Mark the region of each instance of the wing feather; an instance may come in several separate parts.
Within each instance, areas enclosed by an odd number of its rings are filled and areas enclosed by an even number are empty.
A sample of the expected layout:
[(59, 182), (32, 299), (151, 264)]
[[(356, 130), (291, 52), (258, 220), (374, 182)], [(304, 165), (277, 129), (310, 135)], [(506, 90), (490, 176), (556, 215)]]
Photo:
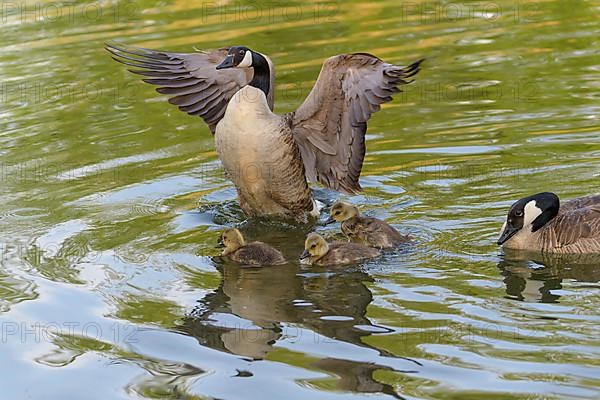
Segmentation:
[(583, 245), (586, 242), (591, 240), (597, 243), (600, 239), (600, 203), (597, 203), (600, 198), (599, 196), (575, 199), (565, 204), (567, 209), (560, 212), (552, 226), (563, 228), (559, 229), (554, 229), (554, 233), (558, 247), (564, 247), (578, 243)]
[(559, 212), (562, 213), (591, 206), (591, 207), (596, 208), (600, 207), (600, 194), (595, 194), (597, 195), (592, 195), (573, 199), (561, 204)]
[[(142, 48), (117, 46), (113, 44), (106, 44), (106, 49), (116, 61), (136, 69), (128, 69), (133, 73), (144, 76), (144, 82), (159, 86), (157, 92), (170, 96), (169, 102), (188, 114), (201, 117), (208, 125), (213, 135), (218, 123), (222, 118), (228, 103), (238, 90), (249, 83), (252, 78), (252, 68), (240, 69), (236, 68), (216, 70), (216, 66), (226, 57), (229, 48), (191, 53), (179, 53), (153, 50)], [(273, 108), (274, 69), (269, 59), (267, 58), (271, 67), (271, 88), (267, 98), (271, 111)]]
[(293, 130), (294, 138), (300, 149), (308, 181), (318, 181), (332, 189), (348, 193), (355, 193), (361, 190), (359, 179), (365, 154), (365, 137), (367, 122), (372, 114), (380, 109), (380, 105), (392, 100), (392, 95), (400, 91), (398, 86), (410, 83), (409, 79), (419, 71), (420, 60), (407, 67), (401, 67), (386, 63), (374, 56), (364, 53), (333, 56), (325, 62), (315, 85), (305, 101), (293, 115)]

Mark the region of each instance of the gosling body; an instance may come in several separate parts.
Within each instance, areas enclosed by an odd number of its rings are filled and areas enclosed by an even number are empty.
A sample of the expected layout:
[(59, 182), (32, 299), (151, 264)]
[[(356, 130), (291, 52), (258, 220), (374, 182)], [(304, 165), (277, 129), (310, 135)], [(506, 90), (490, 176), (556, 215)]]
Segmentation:
[(323, 237), (315, 233), (312, 233), (307, 236), (305, 243), (305, 250), (301, 256), (301, 262), (305, 264), (323, 266), (329, 266), (349, 264), (355, 263), (380, 256), (380, 251), (362, 244), (342, 242), (327, 243)]
[(257, 242), (246, 243), (244, 238), (239, 229), (226, 229), (222, 234), (220, 240), (220, 244), (226, 248), (222, 251), (222, 256), (227, 258), (232, 261), (240, 264), (252, 266), (269, 265), (280, 265), (287, 262), (282, 253), (273, 247), (265, 243)]
[(403, 235), (390, 225), (385, 222), (375, 218), (361, 216), (357, 207), (351, 204), (343, 202), (336, 202), (332, 207), (330, 213), (331, 218), (328, 222), (336, 221), (341, 222), (341, 230), (348, 239), (354, 242), (381, 249), (387, 249), (396, 247), (411, 240), (410, 236)]

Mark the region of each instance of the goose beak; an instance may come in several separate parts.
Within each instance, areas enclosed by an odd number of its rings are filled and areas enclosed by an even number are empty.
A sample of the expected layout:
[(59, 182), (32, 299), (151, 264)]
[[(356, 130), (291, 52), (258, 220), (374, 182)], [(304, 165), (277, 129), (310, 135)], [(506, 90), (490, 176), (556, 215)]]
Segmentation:
[(233, 56), (232, 55), (228, 55), (216, 68), (218, 70), (235, 67), (234, 66), (233, 59)]
[(519, 230), (519, 229), (509, 225), (507, 225), (497, 241), (498, 246), (503, 244), (515, 235)]
[(330, 216), (325, 222), (326, 225), (331, 224), (336, 222), (336, 220), (332, 217)]
[(309, 254), (308, 250), (304, 250), (302, 254), (300, 256), (300, 260), (304, 260), (310, 257), (310, 252)]

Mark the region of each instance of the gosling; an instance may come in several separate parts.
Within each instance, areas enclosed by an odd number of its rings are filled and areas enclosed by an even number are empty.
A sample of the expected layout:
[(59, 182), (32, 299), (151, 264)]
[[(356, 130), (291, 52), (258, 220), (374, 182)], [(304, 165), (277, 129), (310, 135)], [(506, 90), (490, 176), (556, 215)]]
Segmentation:
[(305, 240), (305, 249), (300, 258), (302, 264), (325, 266), (349, 264), (376, 257), (381, 254), (379, 250), (357, 243), (336, 242), (328, 244), (323, 237), (315, 233), (310, 233)]
[(561, 205), (557, 195), (549, 192), (543, 192), (518, 200), (510, 208), (497, 243), (505, 248), (550, 253), (573, 254), (583, 254), (600, 253), (600, 195), (589, 196), (573, 199)]
[(225, 230), (220, 237), (219, 244), (225, 247), (221, 255), (237, 263), (251, 266), (270, 265), (281, 265), (287, 262), (282, 253), (270, 245), (260, 242), (254, 242), (246, 244), (245, 240), (242, 234), (238, 229), (232, 228)]
[(357, 207), (346, 202), (338, 201), (332, 207), (330, 213), (330, 217), (325, 223), (341, 222), (341, 229), (344, 234), (350, 241), (381, 249), (387, 249), (396, 247), (401, 244), (410, 241), (410, 236), (401, 234), (394, 228), (385, 222), (375, 218), (365, 217), (361, 216)]

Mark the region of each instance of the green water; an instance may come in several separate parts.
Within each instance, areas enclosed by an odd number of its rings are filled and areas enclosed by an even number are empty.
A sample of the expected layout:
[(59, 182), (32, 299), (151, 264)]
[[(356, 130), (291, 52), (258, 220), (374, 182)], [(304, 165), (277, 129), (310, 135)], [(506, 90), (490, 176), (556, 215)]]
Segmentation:
[[(113, 3), (27, 3), (27, 14), (20, 3), (2, 3), (0, 50), (1, 263), (0, 268), (0, 386), (5, 399), (109, 399), (376, 398), (449, 399), (600, 398), (600, 265), (588, 262), (518, 259), (502, 253), (495, 244), (508, 205), (526, 195), (551, 189), (565, 199), (600, 191), (600, 2), (594, 1), (419, 3), (389, 1), (301, 3), (221, 2), (221, 6), (201, 1), (140, 1)], [(276, 269), (242, 269), (216, 261), (216, 239), (224, 226), (240, 225), (250, 238), (270, 242), (295, 260), (308, 228), (245, 221), (216, 156), (212, 136), (201, 120), (180, 112), (101, 49), (107, 40), (145, 47), (180, 51), (243, 44), (270, 55), (277, 67), (276, 112), (293, 111), (309, 91), (326, 56), (364, 50), (401, 65), (426, 57), (416, 82), (371, 119), (361, 183), (365, 194), (349, 198), (368, 214), (382, 218), (417, 238), (415, 245), (360, 266), (331, 270), (300, 267), (296, 262)], [(340, 195), (317, 188), (316, 197), (328, 204)], [(326, 236), (336, 236), (339, 225), (316, 227)]]

